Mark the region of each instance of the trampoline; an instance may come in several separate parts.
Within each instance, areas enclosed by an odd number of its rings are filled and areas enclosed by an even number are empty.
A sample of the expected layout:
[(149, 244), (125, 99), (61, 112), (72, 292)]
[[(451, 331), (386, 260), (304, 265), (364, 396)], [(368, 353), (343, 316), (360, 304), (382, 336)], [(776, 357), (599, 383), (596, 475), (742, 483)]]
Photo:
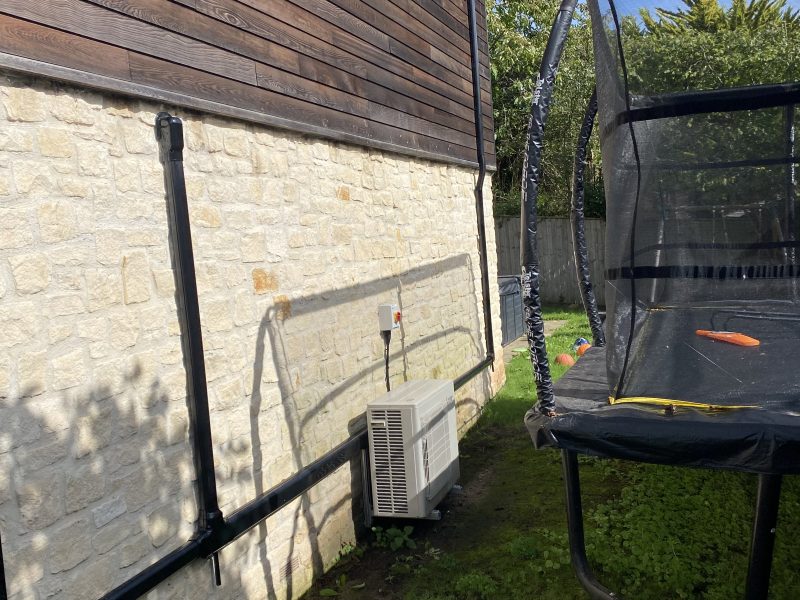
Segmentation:
[[(625, 55), (631, 48), (619, 18), (633, 13), (629, 4), (622, 13), (612, 0), (588, 0), (593, 30), (597, 89), (587, 107), (576, 150), (572, 213), (578, 279), (595, 344), (554, 387), (550, 376), (539, 294), (536, 202), (539, 188), (544, 129), (560, 57), (577, 2), (564, 0), (554, 23), (534, 92), (523, 176), (522, 281), (525, 322), (538, 399), (524, 420), (536, 448), (553, 447), (562, 450), (571, 554), (578, 578), (593, 599), (617, 597), (598, 582), (589, 567), (584, 546), (577, 453), (678, 466), (736, 470), (757, 474), (759, 481), (745, 593), (746, 599), (767, 598), (782, 475), (800, 474), (800, 355), (792, 349), (800, 335), (800, 277), (794, 106), (800, 99), (800, 83), (763, 81), (749, 87), (721, 86), (717, 89), (661, 89), (659, 81), (629, 74)], [(590, 278), (583, 226), (583, 169), (588, 141), (595, 125), (599, 129), (607, 207), (605, 323), (601, 322)]]

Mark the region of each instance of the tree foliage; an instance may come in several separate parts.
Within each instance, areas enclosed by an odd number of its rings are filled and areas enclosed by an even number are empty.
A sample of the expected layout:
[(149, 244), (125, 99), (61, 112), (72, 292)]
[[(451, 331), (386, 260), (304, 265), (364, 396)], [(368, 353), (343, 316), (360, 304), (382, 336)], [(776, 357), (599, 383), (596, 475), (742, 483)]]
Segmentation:
[(734, 0), (726, 10), (715, 0), (683, 0), (686, 8), (673, 11), (655, 9), (655, 18), (646, 9), (640, 12), (642, 24), (629, 17), (623, 26), (626, 54), (630, 71), (632, 92), (650, 94), (695, 89), (708, 89), (799, 80), (800, 76), (800, 14), (786, 6), (786, 0)]
[[(734, 0), (726, 7), (717, 0), (683, 0), (684, 8), (641, 10), (638, 16), (623, 17), (622, 30), (632, 93), (647, 95), (694, 89), (706, 89), (800, 80), (800, 13), (784, 0)], [(490, 6), (488, 17), (493, 84), (498, 170), (493, 179), (497, 214), (518, 215), (523, 160), (532, 91), (552, 22), (558, 8), (558, 0), (498, 0)], [(560, 65), (545, 137), (539, 205), (541, 215), (568, 215), (575, 144), (585, 106), (594, 84), (593, 55), (589, 20), (585, 8), (579, 5)], [(599, 151), (596, 139), (591, 146), (586, 180), (587, 214), (594, 216), (604, 214)], [(731, 144), (731, 140), (719, 138), (717, 145)]]
[[(491, 4), (488, 16), (498, 169), (493, 179), (496, 214), (519, 215), (522, 168), (533, 89), (552, 22), (560, 5), (557, 0), (504, 0)], [(575, 145), (585, 107), (594, 85), (594, 73), (590, 25), (585, 9), (579, 6), (560, 64), (555, 92), (547, 124), (543, 157), (543, 175), (539, 201), (540, 213), (546, 215), (565, 214), (569, 206), (572, 169)], [(592, 170), (588, 179), (590, 205), (600, 189), (599, 170)]]
[(660, 8), (655, 9), (655, 17), (646, 9), (641, 9), (640, 13), (644, 26), (648, 33), (656, 35), (674, 35), (689, 32), (700, 32), (713, 33), (735, 31), (755, 32), (761, 30), (772, 29), (780, 25), (795, 27), (800, 23), (800, 11), (787, 6), (787, 0), (749, 0), (733, 0), (727, 11), (715, 0), (684, 0), (685, 8), (672, 11)]

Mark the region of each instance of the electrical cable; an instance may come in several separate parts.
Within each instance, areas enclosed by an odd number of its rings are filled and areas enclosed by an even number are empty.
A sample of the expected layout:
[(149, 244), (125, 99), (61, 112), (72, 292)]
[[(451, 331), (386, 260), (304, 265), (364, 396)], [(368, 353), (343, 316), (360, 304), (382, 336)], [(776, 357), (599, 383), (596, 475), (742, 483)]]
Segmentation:
[(389, 367), (389, 351), (391, 336), (391, 330), (387, 330), (385, 331), (381, 331), (381, 335), (384, 341), (384, 352), (385, 374), (385, 383), (387, 392), (392, 391), (390, 390)]

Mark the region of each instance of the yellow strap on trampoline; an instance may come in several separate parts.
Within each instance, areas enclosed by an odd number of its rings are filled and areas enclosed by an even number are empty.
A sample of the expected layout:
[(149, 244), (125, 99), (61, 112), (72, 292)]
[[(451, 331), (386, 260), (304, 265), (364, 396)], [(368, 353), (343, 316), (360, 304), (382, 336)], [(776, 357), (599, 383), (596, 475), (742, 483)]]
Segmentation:
[(722, 405), (670, 399), (651, 397), (630, 397), (616, 398), (609, 396), (609, 404), (621, 404), (625, 403), (661, 406), (669, 406), (694, 408), (706, 410), (728, 410), (752, 408), (758, 408), (754, 405)]

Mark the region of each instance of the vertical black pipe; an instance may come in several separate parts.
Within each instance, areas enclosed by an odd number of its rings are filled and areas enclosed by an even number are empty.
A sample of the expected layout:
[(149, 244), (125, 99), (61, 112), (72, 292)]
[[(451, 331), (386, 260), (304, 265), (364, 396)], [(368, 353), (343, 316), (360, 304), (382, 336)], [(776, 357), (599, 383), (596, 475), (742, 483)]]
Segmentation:
[(477, 158), (479, 167), (479, 172), (475, 190), (480, 261), (486, 352), (486, 363), (491, 364), (494, 358), (494, 343), (491, 311), (484, 207), (483, 186), (486, 173), (485, 145), (483, 131), (483, 114), (482, 110), (479, 60), (480, 52), (478, 33), (476, 6), (475, 0), (468, 0), (471, 64)]
[(188, 207), (183, 167), (183, 132), (181, 119), (162, 112), (156, 116), (156, 134), (160, 144), (161, 160), (165, 167), (165, 181), (169, 207), (173, 262), (176, 279), (176, 297), (184, 329), (182, 338), (184, 346), (185, 366), (187, 373), (192, 440), (198, 483), (198, 530), (212, 530), (220, 526), (223, 520), (218, 504), (214, 466), (207, 386), (199, 307)]
[(782, 480), (782, 475), (764, 474), (759, 474), (759, 480), (755, 513), (745, 596), (746, 600), (767, 600), (770, 578)]
[(541, 180), (541, 159), (545, 124), (549, 109), (558, 66), (577, 0), (562, 0), (548, 40), (533, 95), (522, 178), (521, 227), (521, 250), (523, 305), (525, 322), (538, 399), (537, 408), (546, 415), (555, 412), (553, 385), (546, 352), (541, 301), (539, 294), (539, 268), (537, 238), (537, 203), (539, 187)]
[(594, 290), (591, 281), (591, 276), (588, 253), (588, 246), (585, 233), (585, 172), (587, 151), (592, 132), (597, 111), (597, 96), (594, 90), (587, 105), (578, 138), (573, 169), (573, 185), (571, 213), (570, 211), (573, 237), (573, 247), (578, 281), (584, 306), (592, 333), (594, 346), (605, 347), (605, 339)]
[(2, 540), (0, 540), (0, 600), (5, 600), (7, 597), (7, 592), (5, 576), (3, 555), (2, 552)]
[(562, 465), (565, 484), (568, 525), (568, 533), (572, 564), (578, 580), (593, 600), (610, 600), (618, 597), (599, 583), (591, 570), (586, 553), (579, 474), (579, 468), (577, 456), (574, 452), (562, 449)]

